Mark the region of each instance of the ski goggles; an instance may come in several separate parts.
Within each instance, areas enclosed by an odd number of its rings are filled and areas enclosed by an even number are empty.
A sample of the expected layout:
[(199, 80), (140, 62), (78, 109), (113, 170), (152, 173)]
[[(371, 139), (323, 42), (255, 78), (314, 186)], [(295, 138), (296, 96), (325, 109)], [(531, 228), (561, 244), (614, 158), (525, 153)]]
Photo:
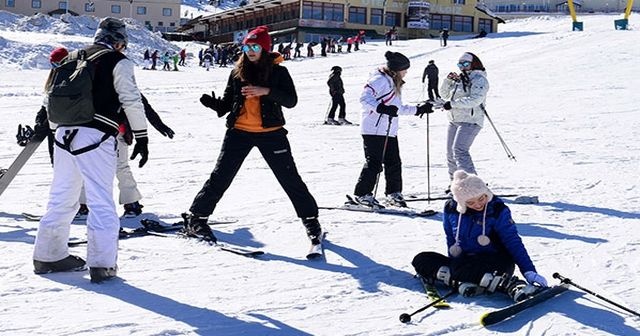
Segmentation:
[(467, 67), (471, 66), (472, 62), (468, 61), (465, 61), (457, 63), (457, 66), (460, 68)]
[(263, 49), (262, 48), (259, 44), (252, 44), (250, 45), (244, 45), (242, 46), (242, 50), (245, 54), (246, 53), (250, 51), (259, 52)]

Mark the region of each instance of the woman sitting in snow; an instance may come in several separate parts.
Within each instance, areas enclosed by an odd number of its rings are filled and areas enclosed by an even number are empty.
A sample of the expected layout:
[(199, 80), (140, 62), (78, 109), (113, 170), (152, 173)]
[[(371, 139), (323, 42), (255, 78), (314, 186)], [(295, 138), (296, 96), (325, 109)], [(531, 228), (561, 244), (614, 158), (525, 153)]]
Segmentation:
[[(526, 250), (518, 233), (509, 209), (499, 198), (494, 196), (483, 181), (477, 176), (458, 169), (454, 174), (451, 189), (453, 200), (448, 201), (445, 206), (443, 219), (448, 251), (448, 257), (436, 252), (422, 252), (415, 256), (412, 263), (417, 273), (428, 281), (439, 280), (459, 291), (463, 296), (471, 296), (486, 292), (501, 292), (506, 293), (517, 302), (524, 299), (539, 288), (547, 286), (546, 279), (538, 273)], [(513, 276), (516, 264), (529, 284)]]

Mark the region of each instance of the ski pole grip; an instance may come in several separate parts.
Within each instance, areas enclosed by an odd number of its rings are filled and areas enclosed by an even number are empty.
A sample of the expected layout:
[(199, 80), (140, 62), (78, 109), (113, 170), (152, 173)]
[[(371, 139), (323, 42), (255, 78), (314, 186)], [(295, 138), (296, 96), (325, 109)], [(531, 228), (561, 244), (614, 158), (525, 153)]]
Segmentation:
[(552, 274), (553, 278), (558, 279), (563, 283), (568, 284), (572, 284), (572, 281), (569, 279), (565, 277), (564, 277), (557, 272), (556, 272)]

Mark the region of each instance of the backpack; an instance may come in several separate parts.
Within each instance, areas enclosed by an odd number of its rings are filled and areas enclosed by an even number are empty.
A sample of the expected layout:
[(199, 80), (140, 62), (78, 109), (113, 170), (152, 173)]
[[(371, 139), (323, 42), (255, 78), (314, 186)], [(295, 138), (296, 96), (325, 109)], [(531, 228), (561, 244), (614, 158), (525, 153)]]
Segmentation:
[(92, 61), (105, 54), (113, 51), (109, 49), (103, 49), (88, 57), (86, 50), (77, 50), (72, 52), (63, 60), (61, 65), (51, 70), (49, 77), (45, 86), (48, 98), (48, 104), (47, 108), (49, 121), (61, 125), (79, 125), (91, 122), (94, 118), (95, 112), (93, 96), (93, 80), (95, 72), (94, 65)]

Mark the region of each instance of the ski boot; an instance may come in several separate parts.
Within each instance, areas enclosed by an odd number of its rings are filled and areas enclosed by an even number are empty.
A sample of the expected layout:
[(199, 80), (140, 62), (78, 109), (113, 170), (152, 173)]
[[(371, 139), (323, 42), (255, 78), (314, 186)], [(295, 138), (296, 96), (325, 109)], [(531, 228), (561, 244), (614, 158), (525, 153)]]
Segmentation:
[(90, 281), (93, 283), (100, 283), (104, 281), (109, 280), (117, 276), (117, 266), (115, 267), (106, 268), (100, 267), (90, 267), (89, 271), (90, 277)]
[(326, 125), (340, 125), (340, 122), (337, 121), (333, 118), (327, 118), (324, 123)]
[(212, 243), (216, 243), (217, 239), (213, 232), (208, 224), (208, 216), (202, 216), (195, 214), (183, 214), (184, 224), (184, 230), (186, 234), (191, 235), (195, 235), (200, 237), (204, 240)]
[(338, 118), (338, 123), (342, 125), (352, 125), (353, 123), (349, 121), (344, 118)]
[(140, 202), (137, 201), (132, 203), (124, 204), (124, 209), (125, 211), (123, 215), (124, 218), (133, 218), (138, 216), (142, 213), (142, 209), (144, 206), (138, 203)]
[(393, 206), (400, 207), (408, 207), (406, 202), (401, 192), (394, 192), (387, 195), (386, 196), (386, 200), (388, 204)]
[(53, 262), (46, 262), (35, 260), (33, 261), (34, 265), (34, 274), (44, 274), (58, 272), (65, 272), (82, 271), (86, 269), (85, 262), (81, 257), (70, 255), (63, 259)]
[(384, 208), (375, 198), (372, 194), (365, 194), (367, 195), (359, 196), (355, 195), (354, 199), (358, 204), (375, 209), (382, 209)]
[(322, 237), (322, 229), (317, 217), (302, 218), (303, 225), (305, 226), (306, 232), (313, 245), (320, 244)]
[(89, 210), (86, 204), (80, 204), (80, 207), (74, 218), (74, 220), (86, 220), (88, 216), (89, 212)]

